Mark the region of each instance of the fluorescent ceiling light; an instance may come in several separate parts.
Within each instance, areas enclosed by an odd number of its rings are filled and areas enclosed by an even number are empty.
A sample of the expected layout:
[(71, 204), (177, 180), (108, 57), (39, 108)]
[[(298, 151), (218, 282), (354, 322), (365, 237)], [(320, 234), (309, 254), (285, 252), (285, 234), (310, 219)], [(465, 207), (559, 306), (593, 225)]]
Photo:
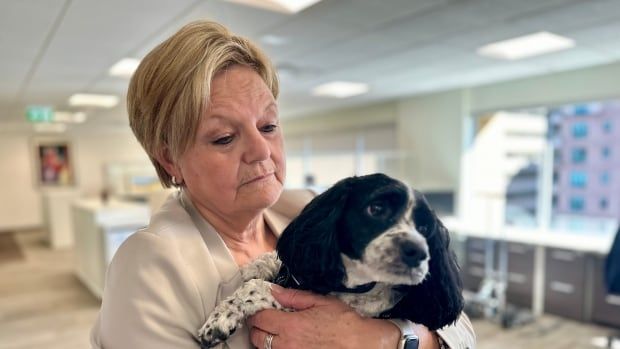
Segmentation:
[(132, 58), (123, 58), (109, 69), (109, 73), (111, 76), (126, 77), (130, 77), (134, 73), (138, 66), (140, 62), (140, 60)]
[(321, 1), (322, 0), (225, 0), (227, 1), (264, 9), (272, 11), (290, 14), (294, 14), (299, 12)]
[(280, 46), (285, 44), (289, 41), (287, 39), (280, 36), (272, 35), (267, 35), (261, 36), (260, 40), (264, 43), (273, 46)]
[(73, 94), (69, 99), (69, 106), (84, 106), (97, 107), (110, 108), (116, 106), (119, 102), (119, 97), (111, 95), (85, 94)]
[(54, 113), (53, 120), (54, 122), (77, 123), (82, 123), (87, 120), (86, 119), (86, 114), (83, 112), (77, 112), (59, 111), (55, 111)]
[(366, 93), (370, 90), (368, 84), (340, 81), (335, 81), (333, 82), (327, 83), (316, 87), (312, 90), (312, 94), (316, 96), (322, 96), (340, 98), (345, 98), (354, 96)]
[(481, 47), (476, 51), (480, 55), (499, 59), (512, 60), (516, 60), (558, 51), (567, 49), (575, 46), (575, 40), (547, 32), (536, 33), (494, 43)]
[(60, 133), (65, 132), (67, 128), (66, 124), (58, 123), (35, 123), (37, 124), (33, 124), (33, 125), (35, 132), (46, 133)]

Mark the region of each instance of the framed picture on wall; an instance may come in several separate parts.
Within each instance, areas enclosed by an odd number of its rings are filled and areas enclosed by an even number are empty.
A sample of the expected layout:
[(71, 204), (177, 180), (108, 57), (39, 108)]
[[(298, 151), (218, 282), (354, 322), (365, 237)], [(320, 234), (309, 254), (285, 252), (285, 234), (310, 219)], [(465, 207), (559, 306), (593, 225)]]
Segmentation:
[(37, 174), (38, 182), (41, 186), (55, 186), (59, 187), (68, 186), (73, 186), (75, 183), (75, 179), (72, 160), (72, 150), (69, 142), (64, 141), (37, 142), (35, 153), (38, 170)]

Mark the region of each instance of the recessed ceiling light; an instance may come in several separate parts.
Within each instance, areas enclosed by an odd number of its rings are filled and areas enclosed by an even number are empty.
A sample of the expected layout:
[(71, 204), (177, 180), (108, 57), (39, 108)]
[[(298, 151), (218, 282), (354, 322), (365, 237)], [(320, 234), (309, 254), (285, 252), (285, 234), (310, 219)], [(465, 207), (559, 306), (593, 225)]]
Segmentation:
[(269, 35), (264, 35), (259, 39), (264, 43), (273, 46), (280, 46), (285, 44), (289, 41), (285, 38), (280, 36), (272, 35), (271, 35), (267, 34)]
[(109, 69), (109, 73), (111, 76), (126, 77), (130, 77), (134, 73), (138, 66), (140, 62), (140, 60), (133, 58), (123, 58), (115, 64)]
[(323, 84), (316, 87), (312, 90), (312, 94), (316, 96), (322, 96), (340, 98), (345, 98), (363, 94), (369, 92), (369, 85), (362, 83), (349, 82), (341, 81), (335, 81), (329, 83)]
[(83, 112), (78, 112), (58, 111), (54, 111), (53, 121), (55, 122), (76, 123), (82, 123), (87, 120), (86, 119), (86, 114)]
[(299, 12), (323, 0), (225, 0), (227, 1), (241, 4), (254, 7), (262, 8), (268, 10), (290, 14), (294, 14)]
[(558, 51), (567, 49), (575, 46), (575, 40), (547, 32), (539, 32), (515, 38), (490, 44), (481, 47), (476, 51), (480, 55), (499, 59), (512, 60), (516, 60)]
[(115, 106), (119, 103), (119, 97), (112, 95), (86, 94), (73, 94), (69, 99), (69, 106), (85, 106), (96, 107), (111, 108)]

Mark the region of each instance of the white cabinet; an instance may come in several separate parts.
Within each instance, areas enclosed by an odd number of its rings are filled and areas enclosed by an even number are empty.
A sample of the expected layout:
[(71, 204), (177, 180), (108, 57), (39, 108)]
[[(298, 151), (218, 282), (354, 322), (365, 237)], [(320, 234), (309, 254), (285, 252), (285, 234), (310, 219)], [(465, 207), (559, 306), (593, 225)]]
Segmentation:
[(71, 218), (71, 203), (79, 198), (79, 192), (76, 190), (67, 190), (50, 190), (43, 193), (43, 207), (44, 219), (48, 234), (48, 241), (51, 247), (55, 249), (72, 247), (74, 245), (72, 219)]
[(76, 252), (76, 272), (81, 281), (98, 297), (102, 295), (107, 267), (117, 249), (127, 237), (137, 230), (146, 226), (150, 218), (150, 211), (147, 204), (118, 201), (111, 201), (105, 204), (98, 200), (80, 200), (75, 202), (72, 207), (74, 227), (74, 233)]

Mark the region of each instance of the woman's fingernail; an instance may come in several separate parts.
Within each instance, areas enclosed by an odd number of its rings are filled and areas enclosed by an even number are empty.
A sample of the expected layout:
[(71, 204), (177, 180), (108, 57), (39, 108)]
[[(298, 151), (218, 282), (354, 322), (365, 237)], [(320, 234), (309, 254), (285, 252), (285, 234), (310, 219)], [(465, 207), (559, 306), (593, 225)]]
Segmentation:
[(272, 284), (271, 287), (272, 293), (278, 294), (282, 294), (284, 292), (284, 288), (276, 284)]

